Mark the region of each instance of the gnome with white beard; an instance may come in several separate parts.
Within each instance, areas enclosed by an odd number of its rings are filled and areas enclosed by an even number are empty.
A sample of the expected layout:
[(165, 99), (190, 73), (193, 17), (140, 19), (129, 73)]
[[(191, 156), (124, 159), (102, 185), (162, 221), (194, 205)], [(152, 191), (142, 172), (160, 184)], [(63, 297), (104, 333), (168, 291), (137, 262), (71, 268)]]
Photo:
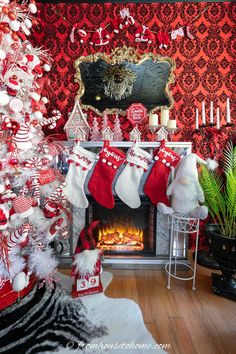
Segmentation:
[(93, 233), (94, 231), (100, 223), (100, 219), (92, 222), (80, 232), (79, 238), (77, 244), (75, 251), (74, 260), (71, 275), (74, 279), (74, 283), (72, 286), (72, 297), (79, 297), (91, 294), (98, 293), (103, 291), (100, 275), (101, 271), (101, 250), (96, 248), (96, 243), (93, 237)]
[(207, 218), (208, 214), (208, 208), (202, 204), (204, 203), (205, 199), (203, 191), (198, 179), (198, 173), (197, 164), (201, 164), (208, 165), (209, 168), (213, 170), (218, 166), (217, 161), (209, 159), (205, 161), (195, 154), (189, 154), (182, 159), (177, 170), (175, 178), (173, 182), (169, 186), (167, 190), (167, 196), (171, 197), (171, 207), (166, 206), (164, 203), (158, 203), (157, 206), (158, 210), (164, 214), (171, 214), (175, 212), (182, 214), (186, 216), (192, 217), (203, 220)]

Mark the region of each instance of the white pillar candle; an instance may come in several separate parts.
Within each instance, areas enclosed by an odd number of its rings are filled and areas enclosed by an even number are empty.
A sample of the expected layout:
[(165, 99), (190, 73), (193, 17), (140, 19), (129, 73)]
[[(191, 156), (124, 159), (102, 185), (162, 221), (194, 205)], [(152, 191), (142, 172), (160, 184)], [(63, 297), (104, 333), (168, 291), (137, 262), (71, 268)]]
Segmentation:
[(210, 105), (210, 124), (213, 124), (213, 103), (211, 100)]
[(177, 125), (177, 124), (176, 120), (168, 120), (167, 123), (167, 129), (176, 129)]
[(158, 115), (156, 114), (150, 114), (149, 117), (149, 126), (158, 126)]
[(230, 124), (231, 120), (230, 115), (230, 102), (229, 98), (227, 98), (226, 105), (226, 123), (229, 124)]
[(196, 130), (200, 129), (199, 128), (199, 115), (198, 108), (196, 108)]
[(202, 105), (202, 125), (205, 125), (206, 123), (205, 108), (205, 103), (203, 100)]
[(217, 127), (218, 131), (220, 128), (220, 111), (219, 106), (216, 111), (216, 115)]
[(161, 124), (162, 126), (166, 126), (169, 119), (169, 110), (163, 109), (161, 111)]

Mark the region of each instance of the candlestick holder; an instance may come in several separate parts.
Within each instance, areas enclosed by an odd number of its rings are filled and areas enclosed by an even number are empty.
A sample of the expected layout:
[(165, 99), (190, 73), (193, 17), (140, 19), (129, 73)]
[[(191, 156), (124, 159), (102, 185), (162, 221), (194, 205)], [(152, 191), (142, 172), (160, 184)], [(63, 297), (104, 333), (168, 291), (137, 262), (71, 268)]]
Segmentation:
[(148, 128), (149, 131), (154, 134), (158, 131), (158, 128), (159, 130), (161, 126), (159, 125), (149, 125)]
[(179, 131), (179, 128), (177, 127), (175, 128), (166, 128), (167, 134), (168, 132), (168, 137), (169, 139), (167, 140), (172, 141), (172, 137), (170, 137)]

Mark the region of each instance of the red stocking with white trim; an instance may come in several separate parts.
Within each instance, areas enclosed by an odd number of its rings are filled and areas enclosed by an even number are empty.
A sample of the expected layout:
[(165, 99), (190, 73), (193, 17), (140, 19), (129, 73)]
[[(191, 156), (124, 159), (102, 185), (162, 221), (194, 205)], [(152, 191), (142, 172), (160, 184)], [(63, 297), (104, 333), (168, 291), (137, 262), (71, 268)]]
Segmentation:
[(112, 209), (115, 204), (114, 198), (112, 190), (112, 185), (117, 171), (123, 162), (125, 158), (125, 154), (117, 148), (110, 146), (107, 140), (99, 154), (99, 159), (95, 167), (92, 175), (89, 181), (88, 185), (88, 189), (95, 200), (101, 205), (107, 208)]
[(176, 167), (180, 159), (179, 155), (171, 149), (165, 146), (165, 142), (163, 140), (160, 146), (154, 152), (154, 159), (155, 161), (151, 170), (144, 186), (144, 192), (149, 198), (154, 205), (157, 205), (157, 203), (161, 202), (169, 206), (170, 204), (166, 194), (167, 187), (170, 170)]

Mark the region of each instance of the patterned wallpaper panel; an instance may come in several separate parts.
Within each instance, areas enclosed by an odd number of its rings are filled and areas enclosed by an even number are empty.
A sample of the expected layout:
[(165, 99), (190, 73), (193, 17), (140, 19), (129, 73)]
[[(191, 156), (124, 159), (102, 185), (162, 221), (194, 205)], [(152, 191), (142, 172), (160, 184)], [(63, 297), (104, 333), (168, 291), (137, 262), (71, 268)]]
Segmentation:
[[(171, 111), (170, 118), (177, 119), (179, 130), (171, 139), (181, 141), (193, 141), (195, 151), (204, 156), (213, 156), (219, 152), (228, 138), (234, 133), (235, 127), (224, 128), (217, 131), (215, 127), (202, 129), (196, 133), (195, 128), (195, 110), (198, 106), (201, 111), (201, 101), (206, 101), (206, 116), (209, 117), (210, 100), (214, 102), (214, 107), (220, 107), (222, 124), (225, 123), (226, 98), (230, 96), (231, 104), (231, 120), (236, 123), (236, 104), (235, 100), (236, 80), (236, 3), (200, 3), (193, 3), (113, 4), (109, 3), (103, 4), (68, 4), (64, 3), (52, 4), (38, 4), (40, 21), (34, 32), (33, 37), (34, 44), (49, 49), (54, 62), (49, 77), (51, 82), (49, 95), (50, 101), (49, 114), (55, 106), (62, 111), (64, 118), (58, 128), (58, 133), (62, 133), (65, 122), (68, 118), (68, 114), (72, 109), (76, 92), (78, 85), (74, 83), (74, 62), (79, 56), (94, 53), (95, 49), (88, 42), (81, 44), (78, 35), (75, 34), (75, 42), (71, 43), (69, 38), (73, 24), (88, 31), (93, 31), (100, 25), (112, 33), (111, 22), (121, 9), (128, 7), (137, 24), (146, 24), (153, 32), (166, 31), (170, 32), (188, 24), (194, 39), (189, 39), (186, 35), (182, 37), (178, 36), (176, 40), (170, 40), (169, 47), (160, 49), (157, 42), (148, 46), (143, 43), (134, 42), (134, 36), (135, 26), (129, 27), (127, 31), (121, 31), (117, 34), (113, 34), (109, 44), (101, 48), (108, 53), (115, 47), (126, 45), (135, 47), (141, 52), (153, 52), (173, 58), (176, 62), (175, 81), (171, 88), (173, 93), (175, 102), (174, 107)], [(120, 117), (125, 140), (129, 138), (128, 134), (133, 127), (125, 117)], [(142, 140), (153, 140), (153, 135), (142, 125)], [(89, 120), (91, 124), (95, 112), (89, 112)], [(111, 127), (115, 118), (109, 115)]]

